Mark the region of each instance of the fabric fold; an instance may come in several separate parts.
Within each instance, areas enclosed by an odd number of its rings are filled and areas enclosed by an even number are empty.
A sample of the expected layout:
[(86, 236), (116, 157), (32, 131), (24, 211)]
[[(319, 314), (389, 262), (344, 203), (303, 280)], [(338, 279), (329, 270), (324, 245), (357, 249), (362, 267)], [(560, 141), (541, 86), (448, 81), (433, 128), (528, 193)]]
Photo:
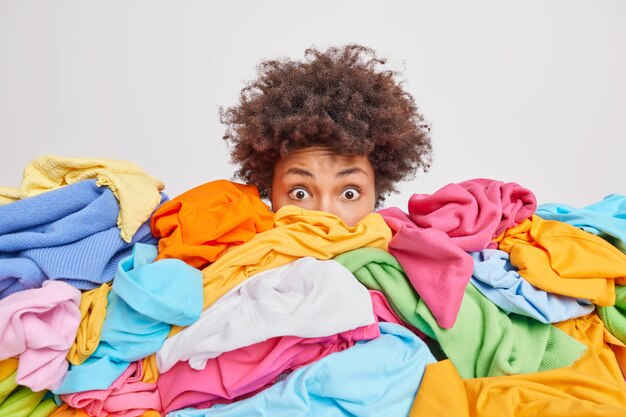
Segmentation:
[(595, 306), (587, 300), (582, 300), (551, 293), (536, 288), (519, 275), (516, 268), (511, 265), (508, 253), (494, 249), (486, 249), (482, 251), (471, 253), (474, 260), (474, 269), (471, 282), (482, 294), (506, 312), (524, 315), (535, 319), (543, 323), (553, 323), (585, 315), (594, 310)]
[(43, 155), (29, 162), (24, 169), (22, 181), (19, 188), (0, 187), (0, 204), (5, 204), (30, 197), (87, 179), (95, 179), (98, 187), (104, 186), (109, 188), (119, 202), (119, 212), (116, 223), (119, 227), (120, 236), (125, 242), (130, 243), (134, 235), (147, 220), (162, 200), (160, 193), (164, 188), (164, 183), (148, 175), (145, 171), (135, 164), (128, 161), (100, 158), (80, 158), (64, 157), (53, 155)]
[(253, 275), (262, 271), (285, 265), (301, 257), (309, 256), (322, 260), (330, 259), (338, 254), (360, 247), (368, 246), (386, 249), (391, 236), (391, 231), (380, 216), (374, 213), (369, 214), (353, 226), (348, 226), (338, 217), (329, 213), (307, 210), (289, 205), (281, 208), (276, 214), (275, 227), (264, 232), (256, 234), (251, 240), (241, 245), (228, 248), (217, 261), (202, 270), (204, 287), (204, 309), (208, 307), (229, 291)]
[(435, 360), (421, 340), (404, 327), (389, 323), (379, 323), (381, 336), (368, 342), (360, 342), (348, 349), (327, 356), (295, 371), (285, 379), (252, 397), (227, 405), (216, 405), (208, 409), (185, 409), (171, 412), (168, 416), (175, 417), (265, 415), (269, 409), (273, 416), (308, 416), (313, 415), (354, 416), (382, 416), (393, 417), (407, 416), (413, 399), (420, 385), (425, 366)]
[(164, 411), (167, 412), (187, 407), (206, 408), (214, 405), (234, 402), (248, 397), (265, 389), (294, 370), (319, 360), (335, 352), (339, 352), (353, 346), (355, 342), (374, 339), (380, 335), (379, 327), (377, 323), (329, 336), (318, 338), (302, 338), (295, 336), (286, 336), (278, 337), (230, 351), (208, 360), (206, 366), (201, 370), (192, 369), (187, 362), (178, 362), (169, 371), (162, 374), (157, 381)]
[(16, 379), (17, 383), (37, 391), (56, 388), (60, 384), (68, 369), (67, 353), (73, 341), (80, 319), (79, 305), (80, 301), (80, 292), (71, 286), (59, 281), (45, 281), (42, 288), (23, 291), (0, 300), (0, 360), (19, 356)]
[(121, 261), (109, 295), (107, 311), (100, 337), (100, 343), (95, 352), (80, 365), (71, 367), (61, 385), (53, 392), (61, 394), (91, 390), (102, 390), (108, 388), (128, 367), (131, 362), (137, 361), (157, 351), (167, 336), (172, 324), (181, 325), (189, 325), (200, 317), (202, 301), (201, 272), (179, 260), (167, 259), (154, 262), (158, 251), (154, 245), (136, 244), (132, 255)]
[(531, 219), (526, 220), (519, 225), (507, 230), (497, 238), (499, 249), (509, 253), (511, 264), (518, 269), (518, 273), (533, 285), (546, 291), (576, 298), (583, 298), (601, 306), (609, 306), (615, 304), (615, 284), (626, 285), (626, 255), (602, 238), (586, 232), (566, 223), (549, 220), (544, 220), (534, 214)]
[(568, 205), (560, 204), (541, 204), (537, 209), (535, 214), (545, 220), (552, 220), (564, 222), (605, 239), (622, 251), (626, 253), (626, 196), (619, 194), (610, 194), (600, 201), (582, 208), (576, 208)]
[(388, 248), (402, 265), (415, 289), (434, 315), (440, 327), (449, 328), (453, 326), (457, 317), (463, 294), (472, 274), (473, 263), (471, 257), (465, 252), (478, 251), (493, 246), (492, 239), (508, 228), (518, 224), (532, 215), (536, 207), (536, 200), (532, 192), (515, 183), (504, 183), (500, 181), (480, 178), (453, 184), (448, 184), (431, 195), (425, 194), (413, 194), (408, 201), (408, 214), (395, 207), (378, 211), (395, 233)]
[(116, 224), (119, 208), (117, 201), (109, 188), (99, 188), (94, 180), (86, 180), (6, 205), (0, 205), (0, 298), (25, 289), (41, 287), (44, 280), (62, 280), (82, 290), (95, 288), (113, 279), (118, 262), (130, 254), (134, 242), (155, 242), (147, 222), (140, 226), (130, 244), (121, 239)]
[(274, 227), (274, 214), (262, 200), (256, 187), (223, 180), (217, 180), (196, 187), (161, 205), (151, 217), (150, 224), (154, 236), (159, 238), (157, 259), (175, 258), (180, 259), (197, 268), (202, 268), (216, 260), (227, 247), (243, 244), (248, 241), (256, 234)]
[(527, 317), (514, 314), (508, 315), (485, 297), (471, 285), (467, 286), (456, 323), (451, 329), (441, 328), (426, 305), (416, 294), (398, 261), (387, 252), (370, 248), (361, 248), (334, 258), (352, 272), (359, 281), (369, 288), (384, 292), (389, 302), (406, 320), (428, 336), (438, 341), (444, 351), (464, 378), (527, 373), (567, 366), (579, 358), (587, 347), (552, 326)]
[(192, 369), (203, 369), (208, 359), (216, 357), (225, 352), (278, 336), (323, 337), (375, 323), (371, 299), (367, 290), (343, 265), (331, 260), (322, 261), (309, 257), (305, 257), (283, 266), (262, 272), (250, 278), (239, 287), (226, 294), (204, 312), (197, 321), (177, 334), (167, 339), (157, 354), (157, 364), (160, 372), (168, 371), (177, 361), (188, 361)]

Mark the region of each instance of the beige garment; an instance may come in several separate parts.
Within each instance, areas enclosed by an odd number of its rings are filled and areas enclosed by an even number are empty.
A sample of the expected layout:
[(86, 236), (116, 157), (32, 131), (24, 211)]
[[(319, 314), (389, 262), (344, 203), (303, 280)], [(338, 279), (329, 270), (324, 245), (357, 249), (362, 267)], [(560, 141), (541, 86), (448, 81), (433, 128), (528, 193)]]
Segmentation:
[(104, 158), (75, 158), (52, 155), (44, 155), (29, 162), (25, 168), (23, 174), (22, 182), (19, 188), (0, 187), (0, 204), (6, 204), (64, 186), (88, 179), (97, 179), (97, 186), (105, 186), (111, 189), (119, 202), (120, 210), (117, 222), (122, 239), (129, 243), (140, 226), (147, 220), (158, 205), (161, 199), (160, 193), (164, 188), (164, 183), (150, 176), (138, 166), (131, 162)]

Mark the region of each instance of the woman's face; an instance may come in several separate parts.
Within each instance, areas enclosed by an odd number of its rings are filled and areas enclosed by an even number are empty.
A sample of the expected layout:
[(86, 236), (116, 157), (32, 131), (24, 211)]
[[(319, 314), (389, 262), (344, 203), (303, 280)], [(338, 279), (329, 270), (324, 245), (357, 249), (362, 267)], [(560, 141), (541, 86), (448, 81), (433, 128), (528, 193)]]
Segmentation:
[(369, 213), (373, 212), (376, 203), (375, 180), (374, 172), (370, 162), (365, 156), (355, 156), (337, 155), (327, 148), (319, 147), (309, 147), (294, 152), (278, 161), (274, 168), (271, 196), (272, 208), (276, 211), (286, 205), (294, 205), (305, 209), (322, 211), (334, 214), (341, 218), (347, 225), (352, 226)]

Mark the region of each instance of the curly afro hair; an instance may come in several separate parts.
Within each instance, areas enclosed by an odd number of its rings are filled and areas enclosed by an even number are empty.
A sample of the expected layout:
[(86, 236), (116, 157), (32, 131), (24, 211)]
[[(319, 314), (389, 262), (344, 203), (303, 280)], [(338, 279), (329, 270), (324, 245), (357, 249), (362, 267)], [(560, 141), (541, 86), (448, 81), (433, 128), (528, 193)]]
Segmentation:
[(231, 144), (231, 160), (240, 167), (235, 176), (257, 186), (263, 197), (269, 197), (273, 176), (273, 168), (276, 162), (293, 151), (313, 146), (324, 146), (341, 155), (367, 155), (374, 171), (378, 206), (390, 192), (397, 192), (394, 184), (401, 180), (413, 178), (418, 169), (429, 170), (431, 158), (430, 126), (418, 111), (413, 98), (396, 80), (397, 72), (382, 68), (387, 60), (379, 58), (373, 49), (354, 44), (341, 47), (332, 47), (323, 51), (313, 48), (305, 50), (305, 60), (278, 59), (262, 61), (258, 66), (256, 79), (248, 83), (241, 92), (238, 105), (226, 109), (220, 108), (220, 119), (227, 127), (224, 139)]

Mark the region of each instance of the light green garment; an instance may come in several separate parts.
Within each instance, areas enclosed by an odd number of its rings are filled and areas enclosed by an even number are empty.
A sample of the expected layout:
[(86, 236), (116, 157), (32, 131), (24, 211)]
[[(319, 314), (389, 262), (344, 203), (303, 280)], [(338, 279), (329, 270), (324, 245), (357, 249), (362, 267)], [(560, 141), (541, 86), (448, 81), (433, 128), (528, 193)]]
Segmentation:
[(48, 398), (39, 403), (35, 409), (28, 417), (48, 417), (59, 407), (52, 398)]
[(33, 392), (28, 387), (20, 386), (7, 397), (0, 405), (0, 417), (28, 417), (35, 410), (47, 391)]
[(362, 248), (339, 255), (335, 259), (352, 272), (359, 281), (367, 287), (384, 293), (390, 304), (402, 319), (438, 341), (463, 378), (483, 377), (537, 372), (569, 366), (583, 354), (587, 347), (550, 324), (545, 324), (531, 318), (514, 314), (507, 315), (471, 285), (467, 286), (455, 325), (449, 329), (440, 328), (431, 312), (412, 287), (401, 266), (390, 253), (374, 248)]
[(597, 309), (600, 317), (604, 323), (607, 330), (624, 343), (626, 343), (626, 286), (615, 286), (616, 296), (615, 305), (608, 307), (598, 307)]
[(10, 375), (6, 378), (0, 381), (0, 407), (7, 397), (16, 389), (18, 385), (16, 381), (17, 370)]

